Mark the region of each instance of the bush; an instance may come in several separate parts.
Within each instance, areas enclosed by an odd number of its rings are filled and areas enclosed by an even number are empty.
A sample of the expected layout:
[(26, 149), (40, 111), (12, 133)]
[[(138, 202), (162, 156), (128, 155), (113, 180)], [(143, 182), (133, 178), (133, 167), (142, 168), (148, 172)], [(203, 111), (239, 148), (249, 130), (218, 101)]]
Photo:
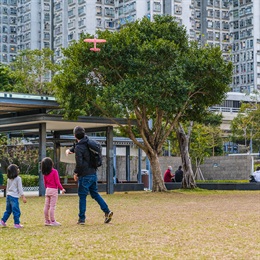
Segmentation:
[[(22, 179), (23, 188), (24, 187), (34, 187), (39, 186), (39, 177), (34, 175), (21, 174), (19, 175)], [(4, 185), (8, 184), (7, 183), (7, 175), (5, 174), (3, 174), (4, 178)]]

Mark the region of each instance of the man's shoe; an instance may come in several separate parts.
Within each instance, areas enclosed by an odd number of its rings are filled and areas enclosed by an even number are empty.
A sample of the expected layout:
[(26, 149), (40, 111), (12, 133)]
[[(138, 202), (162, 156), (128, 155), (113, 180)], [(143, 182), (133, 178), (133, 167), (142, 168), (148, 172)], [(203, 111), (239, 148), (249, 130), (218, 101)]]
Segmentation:
[(104, 223), (109, 223), (112, 219), (113, 213), (111, 210), (109, 213), (105, 213), (105, 219)]
[(81, 225), (85, 225), (85, 220), (81, 220), (79, 219), (77, 223), (77, 224)]
[(5, 222), (2, 220), (0, 222), (0, 226), (6, 227), (7, 226)]

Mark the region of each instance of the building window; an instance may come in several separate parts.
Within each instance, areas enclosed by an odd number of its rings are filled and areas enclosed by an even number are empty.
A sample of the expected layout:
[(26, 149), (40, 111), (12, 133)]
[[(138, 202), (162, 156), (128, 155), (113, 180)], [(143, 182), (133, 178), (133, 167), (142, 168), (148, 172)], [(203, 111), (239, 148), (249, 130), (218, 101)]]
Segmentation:
[(74, 27), (74, 21), (70, 21), (68, 24), (68, 28), (72, 29), (70, 28)]
[(44, 20), (46, 21), (50, 21), (50, 14), (48, 13), (44, 13)]
[(177, 14), (182, 14), (182, 7), (178, 5), (175, 5), (174, 8), (174, 13)]
[(79, 27), (86, 25), (85, 24), (85, 19), (83, 19), (78, 22)]
[(212, 9), (209, 9), (207, 13), (208, 18), (209, 17), (213, 17), (213, 13), (214, 14)]
[(101, 6), (97, 6), (96, 9), (96, 15), (102, 15), (102, 7)]
[(110, 29), (114, 28), (114, 21), (106, 20), (105, 23), (105, 27), (108, 28), (112, 28)]
[(210, 19), (210, 21), (208, 20), (207, 22), (208, 26), (206, 27), (210, 28), (213, 28), (213, 23)]
[(74, 9), (72, 9), (68, 11), (68, 16), (70, 17), (74, 15)]
[(50, 34), (48, 33), (44, 33), (44, 38), (45, 40), (49, 40), (50, 38)]
[(50, 11), (50, 5), (45, 3), (44, 4), (44, 11)]
[(85, 13), (84, 9), (84, 5), (83, 7), (78, 8), (78, 15), (81, 15)]
[(159, 2), (154, 2), (154, 11), (159, 12), (161, 12), (161, 3)]
[(16, 46), (12, 45), (10, 47), (10, 52), (12, 53), (16, 52)]
[(114, 9), (112, 8), (105, 7), (105, 16), (107, 16), (114, 17)]
[(73, 33), (70, 33), (68, 36), (68, 40), (71, 41), (69, 40), (73, 40)]
[(59, 2), (60, 3), (56, 3), (55, 7), (55, 11), (57, 11), (61, 9), (61, 3)]
[(102, 27), (102, 22), (101, 18), (97, 18), (99, 19), (96, 19), (96, 26), (98, 27)]
[(114, 4), (114, 0), (105, 0), (105, 4), (112, 5)]

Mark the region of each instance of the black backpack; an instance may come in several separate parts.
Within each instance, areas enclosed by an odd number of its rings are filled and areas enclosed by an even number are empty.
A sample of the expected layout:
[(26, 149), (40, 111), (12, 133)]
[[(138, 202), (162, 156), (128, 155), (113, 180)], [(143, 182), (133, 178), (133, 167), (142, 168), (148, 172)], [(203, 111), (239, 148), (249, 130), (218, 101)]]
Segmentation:
[(100, 143), (94, 140), (88, 139), (88, 142), (87, 142), (90, 153), (90, 163), (92, 167), (96, 169), (102, 165), (102, 147)]

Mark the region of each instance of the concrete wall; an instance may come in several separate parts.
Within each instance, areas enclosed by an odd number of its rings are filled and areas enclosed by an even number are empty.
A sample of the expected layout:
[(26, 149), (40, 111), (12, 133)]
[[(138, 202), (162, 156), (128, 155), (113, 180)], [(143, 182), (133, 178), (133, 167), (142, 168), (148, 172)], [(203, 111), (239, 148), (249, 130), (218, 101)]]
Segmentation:
[(204, 164), (202, 165), (201, 166), (201, 170), (205, 179), (210, 180), (240, 180), (249, 179), (249, 176), (251, 172), (252, 164), (252, 157), (248, 155), (244, 155), (242, 156), (229, 156), (211, 157), (205, 160)]
[[(237, 156), (224, 156), (210, 157), (205, 159), (204, 164), (200, 166), (201, 171), (203, 176), (205, 180), (244, 180), (249, 179), (249, 176), (252, 170), (252, 157), (249, 155)], [(181, 157), (161, 157), (160, 160), (162, 172), (164, 172), (164, 169), (167, 169), (167, 165), (172, 165), (173, 169), (177, 169), (179, 165), (181, 165)], [(197, 170), (193, 167), (194, 173)]]
[[(206, 158), (203, 165), (202, 164), (200, 168), (203, 176), (205, 180), (244, 180), (249, 179), (249, 175), (252, 169), (252, 157), (248, 155), (244, 155), (242, 156), (222, 156)], [(169, 165), (173, 166), (173, 171), (177, 170), (181, 163), (181, 157), (160, 157), (159, 159), (163, 176), (163, 174)], [(124, 156), (117, 156), (117, 163), (116, 172), (118, 180), (126, 180), (126, 161)], [(135, 156), (130, 156), (130, 181), (137, 181), (138, 167), (138, 158)], [(103, 164), (98, 170), (98, 179), (102, 181), (106, 181), (106, 161), (103, 157)], [(70, 164), (67, 168), (67, 174), (72, 174), (73, 168), (74, 170), (74, 165)], [(142, 169), (146, 169), (146, 162), (143, 157), (142, 164)], [(194, 174), (196, 169), (194, 167)]]

